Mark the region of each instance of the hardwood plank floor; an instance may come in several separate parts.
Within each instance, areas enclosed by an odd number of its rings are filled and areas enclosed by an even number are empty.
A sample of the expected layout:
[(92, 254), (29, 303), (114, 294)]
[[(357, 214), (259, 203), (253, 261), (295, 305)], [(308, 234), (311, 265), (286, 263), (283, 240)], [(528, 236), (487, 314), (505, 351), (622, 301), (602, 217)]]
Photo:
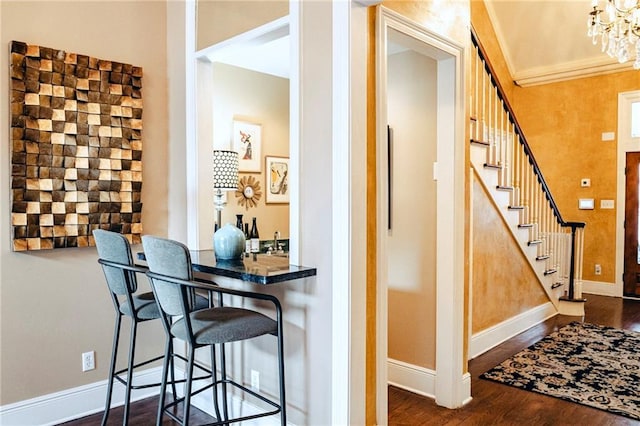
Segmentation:
[[(481, 379), (479, 375), (516, 353), (577, 318), (557, 316), (520, 334), (470, 362), (470, 372), (472, 376), (472, 402), (457, 410), (451, 410), (437, 406), (433, 400), (393, 387), (389, 387), (389, 425), (551, 425), (599, 425), (612, 426), (633, 425), (640, 426), (639, 422), (592, 408)], [(585, 321), (640, 332), (640, 302), (600, 296), (587, 295)], [(132, 404), (130, 425), (155, 425), (157, 398), (150, 398)], [(91, 426), (100, 424), (102, 412), (64, 424), (71, 426)], [(195, 424), (211, 422), (215, 419), (195, 408), (190, 420)], [(112, 410), (108, 425), (122, 424), (122, 407)], [(165, 418), (164, 425), (176, 424)], [(260, 425), (259, 419), (253, 424)]]
[[(469, 369), (472, 377), (472, 401), (460, 409), (450, 410), (437, 406), (432, 399), (420, 396), (395, 387), (389, 386), (389, 425), (554, 425), (640, 425), (640, 422), (596, 409), (481, 379), (478, 376), (518, 352), (524, 349), (564, 325), (579, 318), (574, 317), (556, 316), (520, 334), (482, 355), (470, 361)], [(640, 332), (640, 301), (627, 300), (593, 295), (587, 295), (585, 322), (632, 330)]]

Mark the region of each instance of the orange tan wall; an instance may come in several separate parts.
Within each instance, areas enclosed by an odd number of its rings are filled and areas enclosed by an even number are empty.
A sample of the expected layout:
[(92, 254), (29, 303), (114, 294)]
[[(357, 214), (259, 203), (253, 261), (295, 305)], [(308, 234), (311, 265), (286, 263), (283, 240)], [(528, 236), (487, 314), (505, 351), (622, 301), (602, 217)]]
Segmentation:
[[(368, 68), (367, 85), (368, 89), (367, 156), (367, 199), (369, 215), (367, 219), (367, 352), (366, 386), (367, 393), (366, 406), (366, 424), (371, 425), (376, 424), (376, 330), (375, 326), (376, 298), (376, 225), (376, 196), (375, 157), (376, 129), (375, 100), (375, 8), (371, 6), (370, 11)], [(381, 5), (402, 15), (432, 31), (451, 39), (464, 46), (469, 46), (470, 16), (470, 0), (443, 2), (435, 0), (402, 1), (384, 0)], [(465, 265), (465, 277), (468, 276), (468, 265)], [(467, 187), (466, 194), (470, 193)], [(468, 235), (468, 227), (465, 234)], [(465, 298), (468, 294), (465, 290)], [(465, 307), (469, 304), (465, 301)]]
[(471, 2), (471, 21), (472, 27), (490, 59), (490, 63), (494, 70), (497, 78), (506, 94), (507, 99), (511, 100), (515, 86), (502, 52), (485, 6), (484, 1), (476, 0)]
[[(572, 80), (524, 88), (518, 87), (514, 90), (513, 105), (519, 121), (564, 218), (570, 221), (586, 222), (583, 276), (585, 280), (615, 283), (616, 231), (616, 209), (604, 210), (599, 208), (601, 198), (615, 200), (618, 207), (621, 200), (616, 200), (616, 170), (622, 165), (616, 165), (617, 142), (602, 142), (601, 137), (603, 132), (617, 132), (617, 113), (618, 93), (640, 89), (640, 75), (638, 71), (628, 71), (599, 76)], [(578, 198), (593, 198), (597, 207), (593, 210), (578, 210)], [(591, 188), (580, 188), (580, 178), (591, 178)], [(602, 275), (596, 276), (594, 272), (594, 264), (602, 264)]]
[(550, 301), (527, 260), (521, 252), (519, 247), (484, 187), (474, 178), (473, 189), (473, 211), (472, 215), (473, 231), (473, 255), (472, 278), (473, 282), (472, 299), (472, 335)]

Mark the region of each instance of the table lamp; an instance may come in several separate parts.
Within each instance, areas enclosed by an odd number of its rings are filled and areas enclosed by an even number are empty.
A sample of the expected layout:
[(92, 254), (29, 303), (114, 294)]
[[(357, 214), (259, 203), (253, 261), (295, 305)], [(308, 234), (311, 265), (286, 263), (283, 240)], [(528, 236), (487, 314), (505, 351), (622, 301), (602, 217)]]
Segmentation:
[(223, 191), (233, 191), (237, 190), (238, 184), (238, 170), (239, 166), (238, 153), (233, 151), (223, 150), (214, 150), (213, 156), (214, 166), (214, 202), (216, 213), (216, 230), (222, 226), (221, 221), (221, 213), (226, 204)]
[(226, 203), (224, 196), (223, 191), (233, 191), (237, 190), (238, 184), (238, 170), (239, 166), (238, 153), (233, 151), (223, 150), (214, 150), (214, 202), (216, 213), (216, 218), (215, 231), (213, 241), (215, 254), (217, 259), (224, 260), (238, 259), (244, 249), (245, 242), (244, 233), (233, 225), (223, 227), (221, 221), (221, 213)]

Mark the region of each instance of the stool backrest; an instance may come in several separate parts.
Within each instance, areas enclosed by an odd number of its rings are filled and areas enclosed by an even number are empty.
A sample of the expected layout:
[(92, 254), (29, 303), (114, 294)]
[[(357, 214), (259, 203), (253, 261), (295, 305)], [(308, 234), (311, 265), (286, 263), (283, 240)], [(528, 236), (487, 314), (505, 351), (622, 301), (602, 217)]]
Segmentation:
[[(193, 277), (191, 260), (188, 248), (179, 242), (149, 235), (142, 237), (143, 247), (148, 266), (151, 272), (173, 278), (191, 281)], [(189, 311), (189, 299), (187, 290), (183, 285), (153, 277), (151, 280), (156, 298), (161, 308), (166, 314), (171, 316), (182, 315)]]
[[(133, 265), (133, 259), (129, 243), (124, 235), (114, 232), (105, 230), (95, 229), (93, 234), (99, 257), (104, 260), (125, 265)], [(103, 265), (103, 269), (107, 283), (112, 293), (119, 295), (124, 295), (128, 293), (134, 293), (137, 289), (137, 282), (135, 273), (119, 268)]]

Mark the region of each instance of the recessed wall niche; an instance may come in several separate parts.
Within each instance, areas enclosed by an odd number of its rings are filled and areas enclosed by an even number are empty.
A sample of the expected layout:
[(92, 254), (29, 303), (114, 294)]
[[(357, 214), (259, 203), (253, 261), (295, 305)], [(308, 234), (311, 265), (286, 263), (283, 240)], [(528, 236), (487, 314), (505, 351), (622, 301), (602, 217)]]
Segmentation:
[(11, 220), (14, 251), (93, 246), (92, 229), (106, 229), (124, 234), (131, 243), (139, 243), (142, 230), (141, 216), (142, 158), (142, 68), (131, 65), (16, 41), (12, 41), (10, 50), (11, 106), (12, 216)]

